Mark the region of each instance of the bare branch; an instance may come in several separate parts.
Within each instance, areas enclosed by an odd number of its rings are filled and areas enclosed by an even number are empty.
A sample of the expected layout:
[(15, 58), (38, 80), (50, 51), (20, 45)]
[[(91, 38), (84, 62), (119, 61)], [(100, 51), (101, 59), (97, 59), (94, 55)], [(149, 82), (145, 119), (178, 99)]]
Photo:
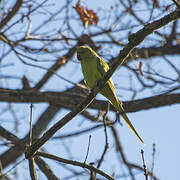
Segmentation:
[(5, 25), (6, 26), (7, 23), (12, 19), (15, 14), (16, 16), (16, 14), (22, 5), (23, 4), (23, 0), (17, 0), (15, 5), (14, 6), (5, 18), (1, 21), (0, 28), (0, 33)]

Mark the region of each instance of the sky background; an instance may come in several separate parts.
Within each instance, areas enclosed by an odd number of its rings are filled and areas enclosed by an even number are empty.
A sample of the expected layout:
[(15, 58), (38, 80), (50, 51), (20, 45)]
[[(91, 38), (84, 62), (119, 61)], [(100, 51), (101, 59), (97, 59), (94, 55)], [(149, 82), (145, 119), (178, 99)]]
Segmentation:
[[(152, 160), (152, 151), (154, 142), (156, 146), (154, 173), (160, 180), (178, 179), (179, 175), (179, 166), (180, 158), (179, 154), (180, 150), (179, 135), (180, 119), (179, 115), (180, 111), (180, 105), (177, 104), (160, 108), (145, 110), (133, 113), (128, 113), (128, 117), (132, 120), (136, 128), (146, 145), (142, 145), (136, 137), (123, 122), (123, 127), (116, 123), (116, 128), (118, 131), (126, 156), (130, 162), (142, 165), (142, 160), (140, 150), (144, 150), (145, 159), (147, 167), (151, 170)], [(56, 154), (64, 158), (69, 158), (69, 154), (66, 153), (66, 149), (62, 145), (71, 145), (71, 149), (73, 149), (73, 155), (77, 161), (83, 161), (86, 154), (89, 135), (92, 135), (90, 151), (87, 162), (91, 162), (96, 161), (103, 151), (104, 147), (104, 130), (102, 128), (96, 131), (72, 138), (69, 140), (65, 139), (61, 142), (53, 141), (44, 145), (49, 151), (49, 153)], [(23, 74), (30, 78), (35, 83), (42, 77), (45, 71), (24, 65), (18, 61), (14, 61), (14, 57), (10, 56), (9, 57), (8, 63), (13, 63), (16, 65), (2, 70), (4, 74), (15, 75), (21, 77)], [(74, 82), (79, 82), (83, 78), (80, 65), (75, 56), (73, 59), (74, 62), (70, 62), (68, 66), (64, 66), (61, 70), (57, 72), (59, 74)], [(19, 118), (20, 116), (19, 133), (18, 137), (23, 137), (26, 132), (29, 128), (29, 104), (15, 104), (15, 109)], [(62, 131), (56, 134), (61, 135), (73, 131), (77, 131), (86, 127), (93, 126), (90, 122), (83, 123), (84, 119), (81, 115), (77, 118), (73, 120), (62, 129)], [(107, 172), (112, 172), (112, 169), (118, 169), (119, 164), (118, 157), (113, 154), (114, 142), (110, 137), (109, 142), (110, 145), (109, 152), (104, 160), (111, 162), (101, 167)], [(44, 91), (49, 90), (60, 91), (72, 86), (55, 76), (43, 88)], [(111, 1), (96, 0), (87, 0), (85, 3), (89, 9), (92, 9), (96, 12), (98, 12), (98, 8), (103, 6), (104, 10), (111, 6)], [(113, 76), (114, 83), (121, 86), (126, 87), (126, 83), (125, 77), (127, 72), (123, 68), (117, 71)], [(48, 105), (46, 104), (35, 104), (34, 107), (33, 117), (35, 121)], [(12, 123), (8, 120), (12, 116), (5, 113), (1, 117), (2, 126), (12, 128)], [(50, 127), (69, 112), (67, 110), (63, 110), (56, 115), (56, 116), (49, 126)], [(128, 92), (119, 89), (117, 92), (121, 100), (129, 100)], [(62, 175), (58, 168), (59, 164), (53, 163), (50, 160), (49, 163), (54, 165), (52, 169), (55, 169), (57, 174)], [(12, 87), (18, 87), (16, 81), (12, 81), (5, 85)], [(142, 173), (137, 175), (137, 179), (141, 180), (145, 179)], [(142, 93), (142, 97), (150, 96), (150, 91)], [(22, 164), (27, 171), (27, 161), (23, 161)], [(33, 22), (38, 24), (41, 20), (40, 18), (33, 21)], [(25, 172), (20, 175), (22, 179), (27, 175)], [(117, 53), (120, 49), (113, 49), (111, 52)], [(115, 118), (112, 113), (108, 113), (111, 119)], [(156, 63), (161, 67), (160, 60), (157, 59)], [(97, 99), (104, 99), (101, 95), (97, 95)], [(178, 57), (174, 56), (172, 58), (176, 61), (178, 61)], [(68, 175), (66, 170), (64, 168), (64, 176)], [(111, 136), (110, 130), (108, 128), (108, 135)], [(166, 68), (165, 72), (171, 74)], [(176, 63), (180, 68), (180, 62)], [(44, 179), (43, 175), (39, 179)], [(120, 167), (119, 172), (123, 171)], [(124, 173), (126, 174), (126, 169), (124, 169)], [(21, 86), (21, 82), (19, 82), (19, 86)], [(141, 98), (141, 94), (137, 98)], [(136, 84), (136, 85), (138, 89), (138, 84)], [(121, 99), (121, 94), (123, 95)], [(10, 168), (9, 166), (6, 170)]]

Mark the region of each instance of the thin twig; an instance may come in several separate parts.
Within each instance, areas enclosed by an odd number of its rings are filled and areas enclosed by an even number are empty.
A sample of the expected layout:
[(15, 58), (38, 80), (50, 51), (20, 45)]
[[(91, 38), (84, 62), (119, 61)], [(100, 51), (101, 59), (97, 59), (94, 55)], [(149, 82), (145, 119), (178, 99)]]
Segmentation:
[(142, 156), (143, 164), (144, 173), (146, 180), (148, 180), (148, 171), (145, 163), (144, 156), (144, 151), (142, 149), (141, 152)]
[(135, 177), (133, 173), (133, 169), (129, 162), (128, 161), (124, 152), (123, 147), (118, 136), (118, 134), (114, 126), (111, 126), (111, 129), (115, 140), (116, 150), (120, 153), (121, 157), (121, 162), (120, 162), (121, 164), (123, 160), (123, 162), (126, 166), (129, 172), (129, 174), (132, 180), (135, 180)]
[(32, 116), (33, 108), (33, 104), (31, 104), (30, 109), (30, 132), (29, 137), (30, 135), (29, 144), (31, 147), (32, 143)]
[[(30, 175), (32, 180), (37, 180), (37, 176), (35, 166), (35, 162), (33, 157), (32, 156), (29, 160), (28, 158), (29, 165)], [(30, 109), (30, 130), (29, 137), (30, 135), (29, 140), (29, 146), (31, 146), (33, 142), (32, 141), (32, 116), (33, 108), (33, 104), (31, 104)]]
[(37, 152), (36, 155), (41, 156), (45, 158), (47, 158), (60, 162), (67, 164), (72, 164), (70, 165), (78, 166), (80, 167), (90, 169), (88, 170), (93, 171), (108, 179), (109, 180), (116, 180), (113, 177), (98, 169), (91, 165), (90, 165), (76, 161), (66, 159), (58, 157), (54, 155), (49, 154), (40, 152)]
[(105, 140), (105, 145), (103, 153), (98, 163), (97, 168), (101, 168), (100, 167), (104, 159), (106, 153), (109, 147), (108, 139), (107, 130), (106, 119), (108, 111), (109, 113), (110, 104), (108, 103), (107, 111), (105, 113), (103, 117), (104, 128)]
[(87, 152), (86, 155), (84, 162), (85, 164), (89, 153), (91, 138), (91, 134), (89, 137)]
[(153, 174), (154, 166), (155, 158), (156, 148), (155, 144), (153, 144), (153, 148), (152, 159), (152, 165), (151, 172), (152, 176), (151, 174), (151, 180), (153, 180)]

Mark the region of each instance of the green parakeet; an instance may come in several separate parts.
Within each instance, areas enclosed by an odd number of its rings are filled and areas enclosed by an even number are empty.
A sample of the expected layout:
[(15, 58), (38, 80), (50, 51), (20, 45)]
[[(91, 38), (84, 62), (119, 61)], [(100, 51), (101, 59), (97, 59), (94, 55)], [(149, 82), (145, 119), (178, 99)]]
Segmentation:
[[(80, 46), (77, 50), (77, 57), (81, 64), (82, 70), (84, 77), (85, 82), (89, 88), (93, 88), (97, 80), (99, 80), (109, 69), (109, 67), (107, 63), (94, 51), (90, 48), (85, 46)], [(143, 144), (144, 143), (143, 141), (138, 134), (127, 116), (125, 113), (124, 109), (121, 102), (120, 102), (115, 93), (115, 89), (112, 79), (111, 77), (107, 82), (106, 84), (100, 92), (102, 95), (106, 97), (109, 101), (116, 109), (116, 110), (120, 112), (123, 118), (127, 124), (129, 128), (133, 131), (140, 140)]]

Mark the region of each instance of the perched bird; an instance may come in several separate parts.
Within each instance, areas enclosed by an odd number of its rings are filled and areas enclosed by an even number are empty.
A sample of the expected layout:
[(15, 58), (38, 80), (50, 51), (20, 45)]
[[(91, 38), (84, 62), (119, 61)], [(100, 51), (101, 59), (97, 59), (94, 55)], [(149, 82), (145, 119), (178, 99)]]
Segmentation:
[[(108, 65), (104, 60), (104, 59), (100, 57), (97, 53), (90, 48), (85, 46), (80, 46), (77, 50), (77, 57), (81, 64), (82, 70), (84, 77), (85, 82), (89, 88), (93, 88), (97, 80), (98, 80), (103, 77), (104, 74), (109, 70), (109, 66)], [(100, 92), (102, 95), (106, 97), (109, 101), (116, 109), (116, 110), (120, 112), (123, 118), (127, 124), (129, 128), (133, 131), (140, 140), (143, 144), (144, 143), (143, 141), (138, 134), (127, 116), (122, 105), (122, 104), (117, 97), (115, 93), (115, 88), (111, 77), (107, 82), (106, 84)]]

